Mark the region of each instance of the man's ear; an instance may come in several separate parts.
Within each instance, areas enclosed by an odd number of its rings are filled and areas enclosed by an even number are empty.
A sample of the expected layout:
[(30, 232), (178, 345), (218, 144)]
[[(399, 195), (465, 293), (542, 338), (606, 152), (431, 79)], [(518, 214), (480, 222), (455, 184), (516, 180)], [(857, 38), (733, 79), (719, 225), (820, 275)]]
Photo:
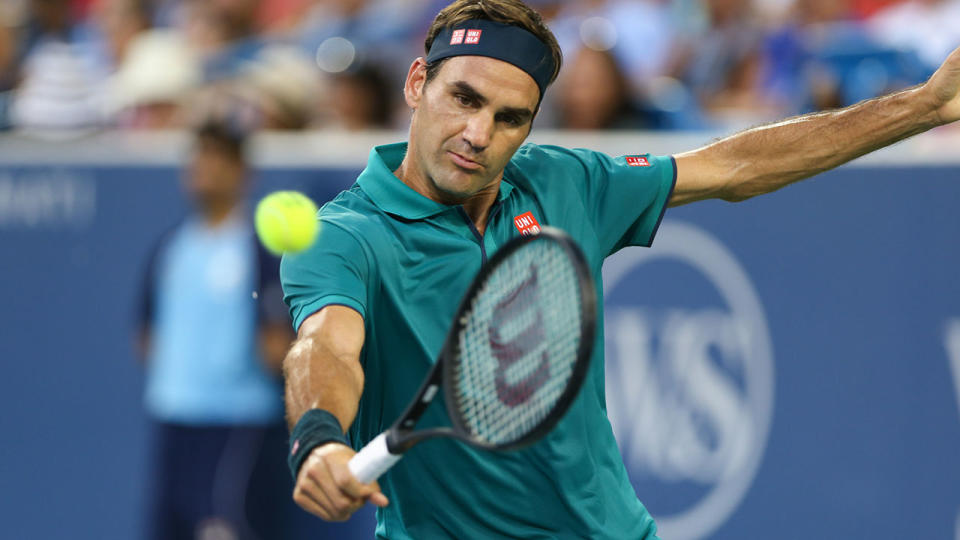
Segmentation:
[(404, 95), (407, 105), (412, 109), (416, 109), (422, 97), (423, 89), (426, 82), (426, 60), (422, 57), (417, 57), (410, 66), (404, 87)]

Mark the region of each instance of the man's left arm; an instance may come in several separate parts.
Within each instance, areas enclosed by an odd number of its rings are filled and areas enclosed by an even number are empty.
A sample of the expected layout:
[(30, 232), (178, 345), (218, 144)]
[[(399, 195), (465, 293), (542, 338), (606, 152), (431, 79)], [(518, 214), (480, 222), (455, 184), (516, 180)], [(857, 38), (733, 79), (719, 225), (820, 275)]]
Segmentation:
[(806, 115), (742, 132), (696, 150), (675, 156), (677, 167), (677, 181), (669, 206), (676, 206), (700, 200), (716, 198), (732, 201), (738, 201), (769, 192), (833, 168), (873, 151), (941, 125), (960, 120), (960, 48), (957, 48), (925, 84), (897, 93), (859, 103), (844, 109)]

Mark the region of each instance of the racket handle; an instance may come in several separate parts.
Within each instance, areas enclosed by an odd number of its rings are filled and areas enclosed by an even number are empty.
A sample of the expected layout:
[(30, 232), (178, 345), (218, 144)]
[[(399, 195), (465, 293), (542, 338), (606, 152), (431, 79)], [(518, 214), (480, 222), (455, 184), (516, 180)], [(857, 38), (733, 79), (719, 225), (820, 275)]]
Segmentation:
[(375, 480), (388, 470), (401, 458), (401, 454), (393, 454), (389, 451), (386, 440), (387, 433), (383, 432), (364, 447), (349, 460), (348, 466), (352, 474), (362, 483), (368, 483)]

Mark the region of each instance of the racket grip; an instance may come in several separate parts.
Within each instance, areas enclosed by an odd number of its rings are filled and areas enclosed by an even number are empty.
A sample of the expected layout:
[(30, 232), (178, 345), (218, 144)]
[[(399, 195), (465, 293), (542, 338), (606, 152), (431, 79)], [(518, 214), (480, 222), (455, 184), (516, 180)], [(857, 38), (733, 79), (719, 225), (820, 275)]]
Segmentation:
[(375, 480), (388, 470), (401, 458), (401, 454), (393, 454), (389, 451), (386, 440), (387, 433), (383, 432), (375, 438), (350, 459), (348, 466), (352, 474), (362, 483), (368, 483)]

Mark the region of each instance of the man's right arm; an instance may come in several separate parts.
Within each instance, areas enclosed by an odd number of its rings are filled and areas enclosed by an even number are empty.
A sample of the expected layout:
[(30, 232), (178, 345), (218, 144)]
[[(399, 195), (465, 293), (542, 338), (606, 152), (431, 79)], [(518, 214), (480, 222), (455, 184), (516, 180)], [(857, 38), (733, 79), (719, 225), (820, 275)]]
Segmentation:
[[(341, 305), (329, 305), (305, 319), (299, 328), (298, 337), (284, 360), (287, 414), (291, 429), (306, 411), (317, 408), (326, 410), (335, 416), (344, 428), (350, 427), (356, 414), (364, 383), (364, 374), (359, 359), (365, 336), (363, 319), (357, 311)], [(378, 506), (385, 506), (388, 502), (376, 483), (362, 484), (350, 473), (346, 463), (356, 453), (348, 446), (332, 441), (314, 448), (298, 472), (293, 496), (296, 503), (306, 510), (326, 520), (333, 521), (346, 520), (368, 500)]]

